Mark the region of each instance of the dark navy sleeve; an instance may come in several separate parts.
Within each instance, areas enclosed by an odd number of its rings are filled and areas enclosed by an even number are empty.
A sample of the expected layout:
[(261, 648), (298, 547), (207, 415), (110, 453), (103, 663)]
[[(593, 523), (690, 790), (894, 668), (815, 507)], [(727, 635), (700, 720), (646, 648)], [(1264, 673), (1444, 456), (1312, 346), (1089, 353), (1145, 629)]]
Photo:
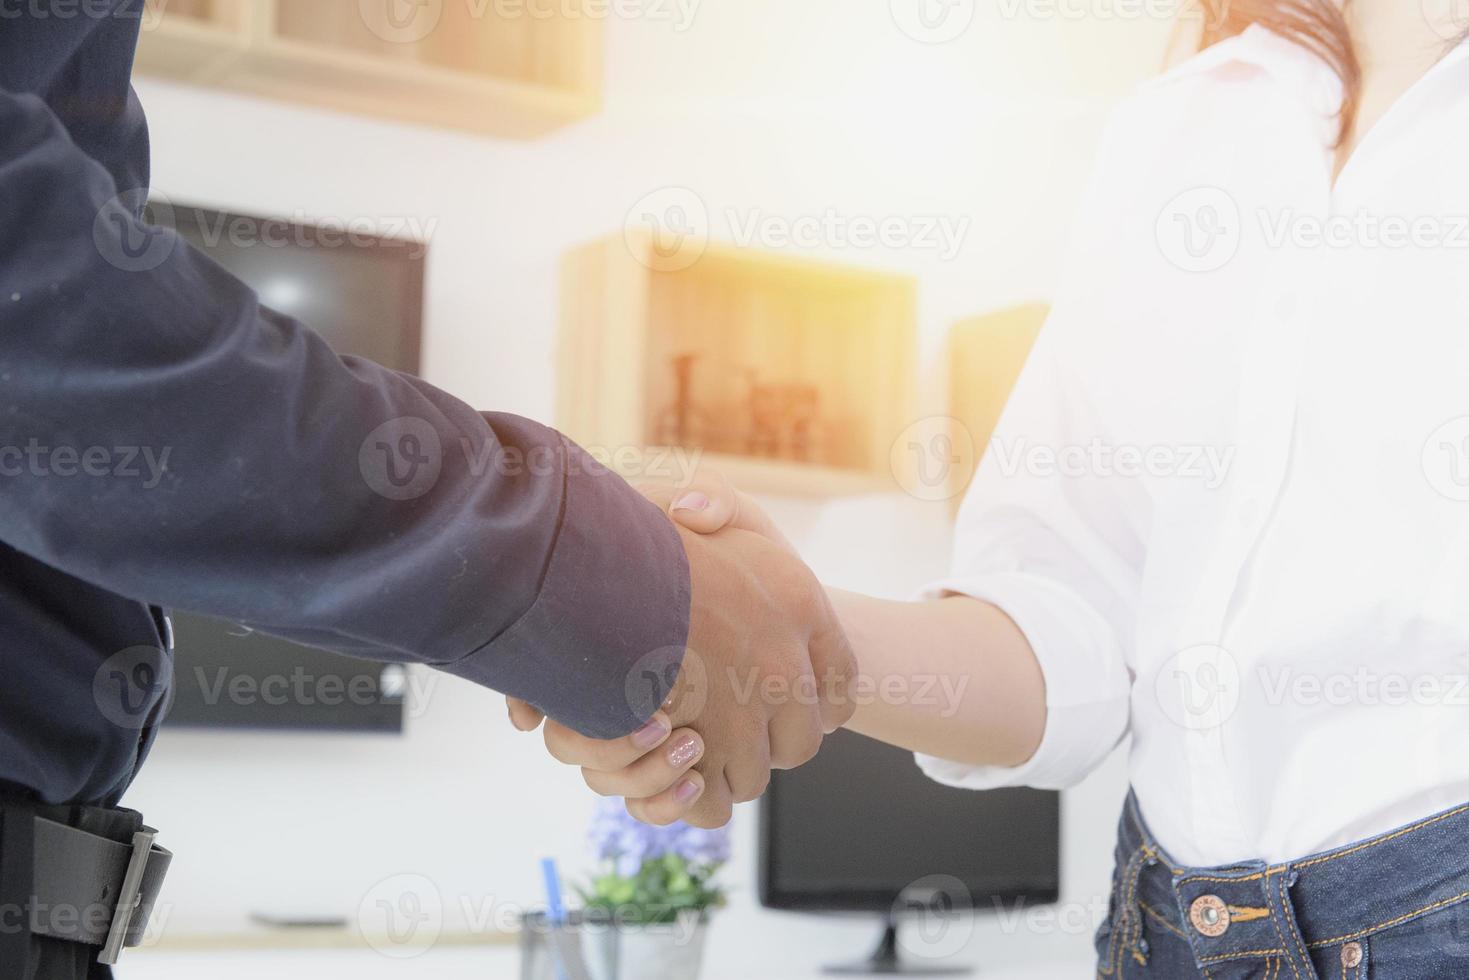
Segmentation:
[[(659, 685), (642, 681), (676, 672), (688, 631), (690, 580), (678, 532), (657, 509), (555, 431), (513, 415), (483, 415), (418, 379), (335, 353), (311, 330), (260, 305), (251, 291), (171, 233), (142, 224), (139, 195), (119, 194), (109, 172), (77, 147), (43, 100), (0, 90), (0, 540), (55, 568), (129, 598), (223, 617), (289, 639), (372, 659), (423, 662), (527, 700), (586, 735), (615, 738), (632, 730), (658, 707)], [(485, 364), (489, 374), (515, 366)]]

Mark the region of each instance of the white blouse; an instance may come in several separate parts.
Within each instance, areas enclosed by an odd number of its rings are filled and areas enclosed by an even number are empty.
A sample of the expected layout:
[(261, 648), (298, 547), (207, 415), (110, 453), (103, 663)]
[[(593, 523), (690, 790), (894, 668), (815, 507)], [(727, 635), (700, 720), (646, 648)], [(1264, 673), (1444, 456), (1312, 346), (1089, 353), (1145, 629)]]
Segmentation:
[(1197, 865), (1286, 860), (1384, 831), (1469, 799), (1469, 46), (1461, 45), (1420, 80), (1366, 137), (1333, 187), (1335, 119), (1341, 88), (1330, 68), (1296, 45), (1260, 27), (1205, 51), (1145, 87), (1117, 111), (1078, 225), (1070, 273), (989, 448), (959, 519), (954, 575), (933, 588), (981, 597), (1005, 610), (1028, 636), (1046, 676), (1048, 721), (1039, 753), (1018, 770), (979, 769), (924, 757), (919, 761), (937, 780), (977, 788), (1022, 784), (1061, 788), (1078, 782), (1130, 732), (1130, 775), (1146, 820), (1176, 860)]

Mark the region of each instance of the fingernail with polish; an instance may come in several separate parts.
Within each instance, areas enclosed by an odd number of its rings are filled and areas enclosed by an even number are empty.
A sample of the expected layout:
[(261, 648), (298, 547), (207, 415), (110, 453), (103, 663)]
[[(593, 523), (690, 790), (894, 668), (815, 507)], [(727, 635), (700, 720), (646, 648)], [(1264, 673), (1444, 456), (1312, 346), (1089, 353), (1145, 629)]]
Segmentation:
[(702, 745), (699, 739), (693, 735), (688, 735), (669, 750), (669, 761), (674, 768), (682, 768), (691, 764), (700, 754), (702, 750)]
[(671, 510), (697, 512), (706, 510), (710, 505), (710, 500), (704, 493), (695, 491), (684, 495), (674, 502)]
[(652, 749), (661, 744), (670, 733), (668, 725), (660, 719), (656, 718), (650, 721), (633, 735), (634, 746), (644, 749)]
[(681, 804), (689, 804), (701, 794), (701, 788), (697, 780), (689, 778), (682, 781), (676, 788), (674, 794), (676, 801)]

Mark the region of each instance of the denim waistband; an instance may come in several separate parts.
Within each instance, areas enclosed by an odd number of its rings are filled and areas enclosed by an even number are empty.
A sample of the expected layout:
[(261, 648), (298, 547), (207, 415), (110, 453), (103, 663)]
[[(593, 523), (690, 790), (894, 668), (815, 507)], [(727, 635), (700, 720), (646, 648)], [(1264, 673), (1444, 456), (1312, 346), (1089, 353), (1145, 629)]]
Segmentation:
[(1158, 921), (1187, 939), (1199, 967), (1256, 958), (1271, 958), (1286, 965), (1278, 975), (1310, 977), (1310, 952), (1351, 943), (1469, 900), (1469, 804), (1453, 808), (1377, 837), (1280, 864), (1250, 861), (1224, 867), (1194, 868), (1179, 866), (1156, 842), (1142, 818), (1135, 798), (1129, 797), (1121, 819), (1116, 890), (1121, 915), (1136, 922), (1139, 935), (1144, 918)]

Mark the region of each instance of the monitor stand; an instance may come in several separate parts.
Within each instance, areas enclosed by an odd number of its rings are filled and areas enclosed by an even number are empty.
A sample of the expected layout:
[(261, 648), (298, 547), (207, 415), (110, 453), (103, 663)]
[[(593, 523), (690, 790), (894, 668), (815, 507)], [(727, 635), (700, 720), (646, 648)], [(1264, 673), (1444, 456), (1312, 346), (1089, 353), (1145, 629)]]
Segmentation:
[(899, 954), (897, 938), (898, 921), (890, 915), (886, 921), (884, 934), (878, 946), (868, 959), (856, 963), (826, 966), (823, 970), (824, 974), (848, 976), (900, 975), (904, 976), (967, 975), (974, 972), (971, 967), (962, 965), (923, 963), (916, 964), (902, 959)]

